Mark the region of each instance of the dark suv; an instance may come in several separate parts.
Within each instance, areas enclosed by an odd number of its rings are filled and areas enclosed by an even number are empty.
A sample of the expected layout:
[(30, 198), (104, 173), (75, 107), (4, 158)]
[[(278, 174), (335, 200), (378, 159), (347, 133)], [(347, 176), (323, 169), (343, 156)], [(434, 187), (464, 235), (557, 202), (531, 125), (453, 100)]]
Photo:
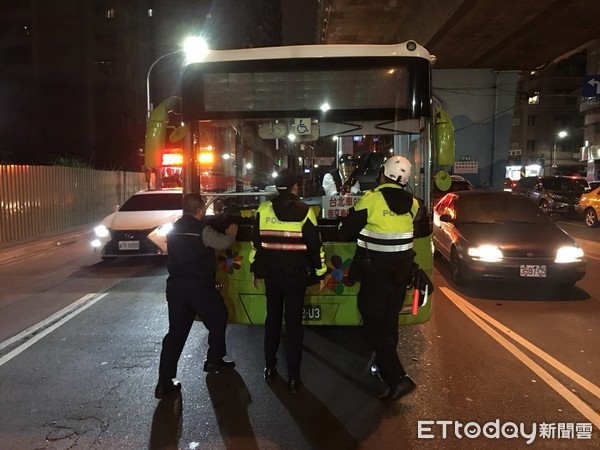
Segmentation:
[(524, 195), (531, 199), (546, 213), (575, 213), (581, 195), (584, 191), (583, 187), (573, 178), (564, 176), (536, 176), (521, 178), (514, 187), (513, 191)]

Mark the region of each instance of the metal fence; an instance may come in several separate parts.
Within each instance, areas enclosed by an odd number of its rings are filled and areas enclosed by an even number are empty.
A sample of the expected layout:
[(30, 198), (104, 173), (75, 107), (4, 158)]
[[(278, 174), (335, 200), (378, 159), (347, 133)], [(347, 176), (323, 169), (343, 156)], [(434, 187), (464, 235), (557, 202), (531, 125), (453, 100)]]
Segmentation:
[(0, 165), (0, 243), (16, 240), (68, 228), (92, 223), (98, 221), (111, 212), (114, 206), (122, 203), (132, 194), (147, 187), (143, 173), (101, 171), (90, 169), (55, 166)]

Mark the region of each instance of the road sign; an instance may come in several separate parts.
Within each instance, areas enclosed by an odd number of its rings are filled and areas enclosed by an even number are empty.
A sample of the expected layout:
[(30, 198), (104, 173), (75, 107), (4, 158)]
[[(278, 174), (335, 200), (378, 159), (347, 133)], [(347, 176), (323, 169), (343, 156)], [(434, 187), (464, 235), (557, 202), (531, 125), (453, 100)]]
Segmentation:
[(586, 75), (583, 80), (582, 95), (584, 97), (600, 97), (600, 75)]
[(457, 174), (478, 173), (478, 161), (456, 161), (454, 164), (454, 173)]
[(300, 135), (298, 136), (306, 135), (310, 135), (311, 133), (311, 119), (309, 118), (299, 118), (294, 120), (294, 128), (295, 134)]

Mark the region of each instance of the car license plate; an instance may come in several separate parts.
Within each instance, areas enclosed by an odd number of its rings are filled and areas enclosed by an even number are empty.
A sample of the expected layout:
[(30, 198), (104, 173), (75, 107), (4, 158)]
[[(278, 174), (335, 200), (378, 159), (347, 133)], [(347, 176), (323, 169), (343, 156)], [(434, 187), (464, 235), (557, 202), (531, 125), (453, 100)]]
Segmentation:
[(119, 250), (139, 250), (140, 248), (140, 242), (136, 240), (137, 241), (119, 241), (118, 246)]
[(311, 305), (304, 305), (303, 308), (303, 320), (313, 321), (317, 321), (321, 320), (321, 306), (319, 305), (315, 305), (309, 304)]
[(546, 277), (546, 265), (520, 265), (520, 277)]

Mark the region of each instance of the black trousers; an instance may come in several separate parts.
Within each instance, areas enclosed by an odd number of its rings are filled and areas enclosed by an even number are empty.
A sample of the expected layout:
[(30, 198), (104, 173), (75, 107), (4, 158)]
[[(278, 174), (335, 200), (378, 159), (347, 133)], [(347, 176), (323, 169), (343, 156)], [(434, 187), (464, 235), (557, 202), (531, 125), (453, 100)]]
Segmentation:
[(282, 320), (285, 319), (287, 335), (287, 366), (289, 379), (299, 378), (302, 353), (303, 338), (302, 311), (306, 289), (306, 274), (299, 270), (297, 274), (276, 270), (270, 270), (265, 279), (265, 285), (267, 304), (267, 313), (265, 324), (264, 348), (266, 367), (273, 368), (277, 365), (277, 354), (280, 342), (282, 325)]
[(392, 268), (388, 265), (379, 265), (375, 263), (362, 278), (357, 301), (359, 310), (362, 316), (367, 342), (375, 354), (375, 363), (379, 366), (381, 378), (390, 385), (398, 382), (406, 373), (398, 357), (397, 348), (399, 339), (398, 330), (398, 317), (404, 301), (409, 272), (413, 257), (408, 262), (396, 265)]
[(160, 358), (159, 379), (171, 379), (177, 376), (177, 365), (196, 315), (200, 316), (208, 331), (208, 349), (206, 359), (210, 361), (216, 361), (227, 355), (225, 335), (228, 313), (221, 294), (212, 286), (206, 286), (200, 287), (188, 285), (184, 286), (170, 286), (167, 290), (168, 311), (169, 319), (169, 329), (162, 342), (162, 349)]

